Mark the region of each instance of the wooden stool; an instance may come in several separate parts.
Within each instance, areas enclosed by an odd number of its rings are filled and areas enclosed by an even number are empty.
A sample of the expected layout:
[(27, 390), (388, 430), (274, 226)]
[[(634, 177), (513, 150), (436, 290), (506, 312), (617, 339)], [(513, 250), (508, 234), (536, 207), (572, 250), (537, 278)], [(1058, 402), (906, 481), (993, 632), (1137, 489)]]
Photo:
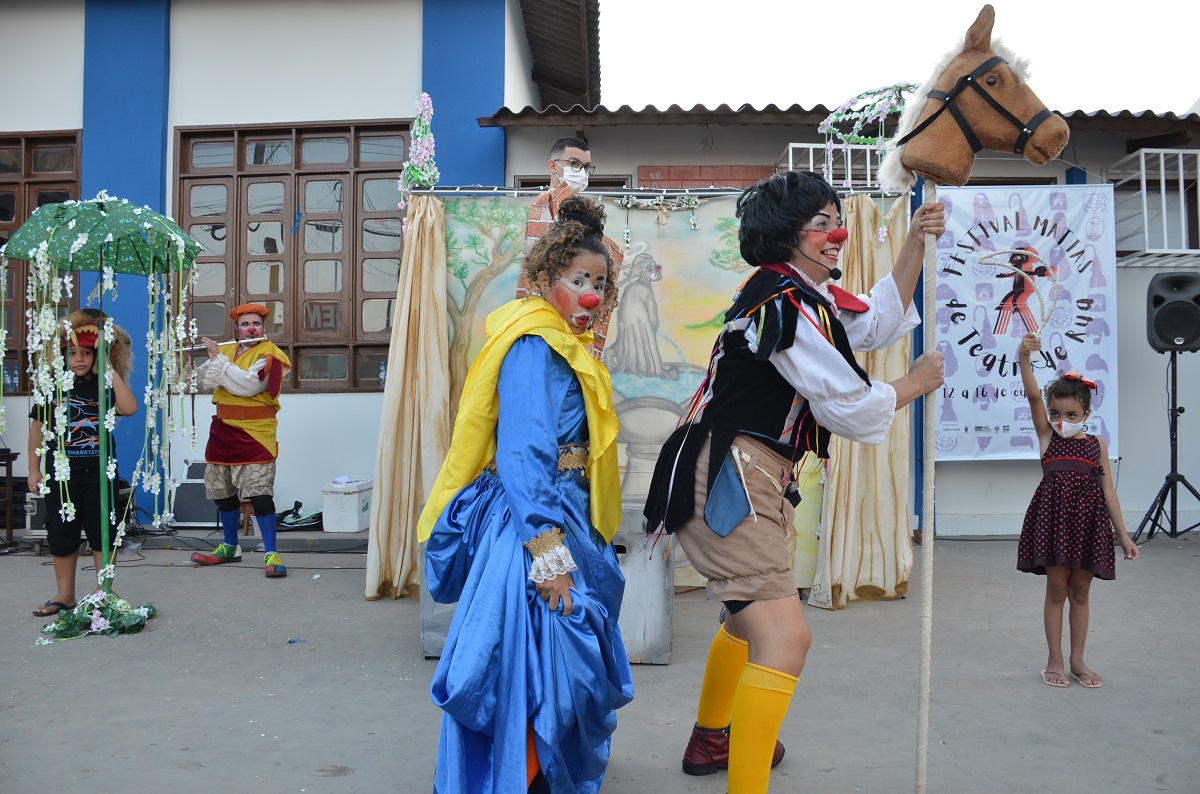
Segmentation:
[(240, 510), (243, 526), (243, 536), (252, 536), (254, 533), (252, 522), (253, 518), (253, 509), (251, 501), (246, 498), (240, 498)]

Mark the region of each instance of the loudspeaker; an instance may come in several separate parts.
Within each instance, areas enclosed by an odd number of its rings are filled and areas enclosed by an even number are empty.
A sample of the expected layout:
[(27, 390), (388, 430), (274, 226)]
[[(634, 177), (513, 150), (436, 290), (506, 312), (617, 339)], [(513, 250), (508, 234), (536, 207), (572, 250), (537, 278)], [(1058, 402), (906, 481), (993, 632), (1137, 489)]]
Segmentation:
[(1156, 352), (1192, 352), (1200, 350), (1200, 272), (1157, 273), (1150, 281), (1147, 296), (1147, 331), (1149, 344)]

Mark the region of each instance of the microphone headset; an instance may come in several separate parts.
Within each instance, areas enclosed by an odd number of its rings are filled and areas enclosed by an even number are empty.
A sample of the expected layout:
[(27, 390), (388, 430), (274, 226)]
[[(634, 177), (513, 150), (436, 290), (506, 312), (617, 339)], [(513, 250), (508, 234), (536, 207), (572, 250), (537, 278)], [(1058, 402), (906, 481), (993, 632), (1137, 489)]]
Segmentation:
[[(843, 227), (839, 227), (827, 233), (828, 241), (835, 244), (840, 244), (846, 241), (849, 235), (847, 230)], [(818, 265), (826, 269), (829, 273), (832, 280), (840, 280), (843, 274), (839, 267), (830, 267), (824, 263), (814, 259), (800, 250), (801, 255)], [(804, 230), (807, 231), (817, 231), (815, 230)]]

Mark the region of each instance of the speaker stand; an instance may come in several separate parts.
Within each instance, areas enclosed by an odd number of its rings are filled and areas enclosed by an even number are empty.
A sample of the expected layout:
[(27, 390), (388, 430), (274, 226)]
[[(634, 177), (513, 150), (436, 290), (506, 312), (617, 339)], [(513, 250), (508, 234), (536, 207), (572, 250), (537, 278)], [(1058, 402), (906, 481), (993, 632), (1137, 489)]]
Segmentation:
[(1171, 469), (1148, 511), (1143, 518), (1132, 538), (1135, 544), (1145, 528), (1149, 526), (1148, 540), (1153, 538), (1156, 531), (1164, 531), (1169, 537), (1174, 538), (1200, 526), (1199, 522), (1181, 530), (1178, 526), (1178, 487), (1182, 484), (1200, 503), (1200, 494), (1178, 470), (1178, 418), (1185, 410), (1177, 405), (1177, 351), (1171, 350), (1169, 363), (1170, 381), (1169, 431), (1170, 435), (1170, 455)]

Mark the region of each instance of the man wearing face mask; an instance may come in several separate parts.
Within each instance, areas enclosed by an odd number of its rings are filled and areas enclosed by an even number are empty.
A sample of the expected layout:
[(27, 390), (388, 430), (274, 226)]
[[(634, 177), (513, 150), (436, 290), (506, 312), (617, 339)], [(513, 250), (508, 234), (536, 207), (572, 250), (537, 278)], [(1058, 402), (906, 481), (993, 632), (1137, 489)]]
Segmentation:
[[(550, 177), (550, 189), (538, 195), (531, 206), (526, 226), (523, 250), (526, 256), (558, 216), (558, 209), (563, 200), (587, 189), (589, 177), (596, 170), (591, 161), (591, 151), (586, 141), (575, 137), (564, 137), (555, 141), (550, 150), (547, 166)], [(588, 348), (598, 359), (605, 343), (611, 305), (607, 303), (593, 324), (594, 343)], [(605, 235), (602, 240), (613, 262), (615, 280), (619, 274), (623, 258), (623, 250), (612, 240)], [(523, 271), (519, 278), (516, 297), (521, 298), (530, 294), (530, 286)]]

